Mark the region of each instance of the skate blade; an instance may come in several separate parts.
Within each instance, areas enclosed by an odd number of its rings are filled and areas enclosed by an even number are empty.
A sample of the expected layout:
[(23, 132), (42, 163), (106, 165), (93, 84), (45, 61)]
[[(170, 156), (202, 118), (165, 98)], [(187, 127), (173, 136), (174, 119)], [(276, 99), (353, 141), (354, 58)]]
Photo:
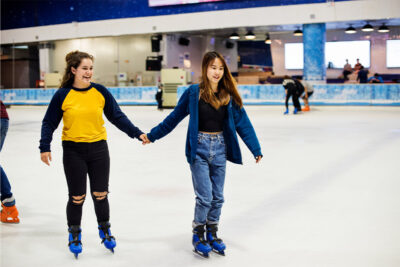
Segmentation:
[(78, 253), (74, 253), (75, 258), (78, 259)]
[(193, 252), (198, 255), (204, 258), (209, 258), (209, 254), (207, 253), (202, 253), (194, 249)]
[(224, 251), (220, 251), (213, 249), (212, 251), (217, 254), (221, 256), (225, 256), (225, 252)]

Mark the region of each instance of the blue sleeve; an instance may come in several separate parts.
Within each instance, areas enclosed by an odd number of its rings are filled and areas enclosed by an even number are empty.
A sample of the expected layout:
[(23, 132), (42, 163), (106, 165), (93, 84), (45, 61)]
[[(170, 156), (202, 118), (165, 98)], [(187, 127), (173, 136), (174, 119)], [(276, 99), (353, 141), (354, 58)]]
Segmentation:
[(173, 111), (158, 125), (151, 130), (149, 134), (147, 134), (148, 139), (152, 142), (163, 137), (172, 131), (177, 125), (181, 121), (189, 114), (188, 108), (189, 98), (189, 87), (182, 95), (179, 100), (177, 105)]
[(65, 98), (69, 91), (69, 90), (61, 88), (62, 89), (58, 89), (52, 98), (49, 105), (43, 120), (42, 122), (41, 135), (40, 144), (39, 148), (41, 153), (46, 152), (50, 152), (50, 143), (51, 143), (54, 131), (56, 130), (62, 118), (63, 114), (62, 108), (62, 104)]
[(255, 156), (253, 157), (262, 156), (261, 149), (259, 142), (254, 129), (250, 121), (244, 108), (245, 107), (239, 108), (233, 101), (232, 105), (233, 115), (236, 130), (241, 138), (252, 153)]
[(119, 129), (124, 132), (130, 137), (139, 139), (140, 135), (144, 133), (131, 122), (127, 116), (122, 112), (118, 104), (115, 99), (109, 91), (104, 86), (96, 84), (95, 87), (104, 96), (105, 100), (104, 113), (108, 120), (113, 124)]

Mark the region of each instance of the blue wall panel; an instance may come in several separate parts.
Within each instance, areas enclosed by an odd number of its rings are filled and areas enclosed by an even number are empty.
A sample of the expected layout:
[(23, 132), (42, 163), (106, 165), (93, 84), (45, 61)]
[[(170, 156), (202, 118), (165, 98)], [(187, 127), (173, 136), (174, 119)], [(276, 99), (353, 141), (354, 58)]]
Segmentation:
[[(393, 105), (400, 106), (400, 84), (326, 84), (322, 85), (314, 85), (314, 93), (310, 99), (310, 104), (327, 105)], [(269, 105), (284, 104), (285, 93), (282, 85), (239, 85), (238, 87), (244, 103), (248, 105)], [(187, 87), (187, 86), (182, 86), (178, 88), (178, 99)]]
[[(4, 102), (5, 104), (22, 105), (48, 105), (52, 97), (57, 89), (5, 89), (0, 91), (0, 97)], [(119, 104), (126, 105), (156, 105), (155, 95), (157, 91), (157, 87), (153, 86), (146, 86), (142, 87), (109, 87), (108, 89), (112, 94), (115, 98)]]
[(304, 63), (304, 70), (303, 79), (306, 81), (326, 81), (325, 55), (326, 29), (325, 23), (317, 23), (313, 24), (303, 24)]
[[(310, 104), (327, 105), (395, 105), (400, 106), (400, 84), (327, 84), (323, 85), (314, 85), (314, 93), (310, 99)], [(283, 85), (239, 85), (239, 90), (245, 104), (250, 105), (283, 105), (285, 96)], [(23, 105), (46, 105), (50, 102), (51, 98), (57, 89), (5, 89), (0, 91), (0, 97), (6, 104)], [(126, 105), (156, 105), (155, 96), (158, 87), (152, 86), (142, 87), (112, 87), (108, 88), (119, 104)], [(177, 92), (178, 100), (188, 86), (179, 86)]]
[(392, 84), (394, 85), (390, 85), (387, 91), (387, 98), (392, 100), (395, 101), (399, 102), (400, 100), (400, 89), (398, 84)]

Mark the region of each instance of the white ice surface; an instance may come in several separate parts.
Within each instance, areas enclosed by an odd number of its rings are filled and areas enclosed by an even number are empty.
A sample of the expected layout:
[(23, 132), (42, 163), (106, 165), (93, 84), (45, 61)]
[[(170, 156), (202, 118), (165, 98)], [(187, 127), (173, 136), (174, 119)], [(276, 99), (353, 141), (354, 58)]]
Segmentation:
[[(91, 197), (86, 198), (83, 213), (83, 252), (77, 261), (68, 250), (65, 208), (67, 200), (67, 187), (62, 166), (61, 125), (55, 133), (52, 148), (53, 161), (50, 167), (40, 162), (38, 146), (41, 122), (47, 107), (13, 107), (9, 109), (10, 127), (1, 156), (1, 162), (11, 182), (21, 220), (19, 225), (0, 224), (0, 263), (1, 267), (30, 266), (78, 266), (82, 267), (105, 266), (272, 266), (299, 266), (400, 267), (400, 108), (384, 107), (312, 107), (312, 111), (301, 115), (282, 116), (283, 107), (249, 106), (246, 108), (258, 135), (264, 156), (260, 164), (256, 164), (250, 152), (241, 141), (244, 166), (228, 163), (225, 190), (225, 204), (222, 211), (219, 236), (227, 243), (226, 258), (214, 254), (208, 259), (202, 259), (192, 253), (191, 228), (194, 206), (194, 196), (189, 168), (184, 155), (188, 119), (183, 120), (172, 133), (151, 145), (145, 146), (129, 137), (107, 122), (108, 140), (111, 155), (110, 200), (112, 232), (118, 242), (114, 255), (101, 246)], [(165, 117), (171, 110), (158, 111), (153, 107), (121, 107), (131, 120), (144, 131), (148, 131)]]

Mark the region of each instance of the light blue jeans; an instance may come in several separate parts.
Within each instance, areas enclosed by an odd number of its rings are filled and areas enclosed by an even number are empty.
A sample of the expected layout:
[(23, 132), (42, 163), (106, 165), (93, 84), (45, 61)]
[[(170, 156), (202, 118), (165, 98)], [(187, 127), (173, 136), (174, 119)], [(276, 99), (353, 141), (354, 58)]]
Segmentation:
[(223, 134), (212, 134), (198, 133), (198, 143), (195, 161), (190, 166), (196, 199), (195, 211), (193, 225), (195, 227), (202, 224), (218, 224), (224, 199), (223, 193), (226, 169), (226, 148)]
[[(0, 186), (1, 190), (1, 201), (5, 200), (4, 199), (12, 197), (11, 188), (11, 186), (7, 177), (6, 174), (0, 164), (0, 173), (1, 179), (0, 177), (1, 182)], [(6, 137), (9, 125), (9, 120), (4, 118), (1, 119), (0, 130), (0, 150), (1, 152)], [(16, 202), (11, 202), (13, 203), (7, 203), (9, 204), (13, 204)]]

